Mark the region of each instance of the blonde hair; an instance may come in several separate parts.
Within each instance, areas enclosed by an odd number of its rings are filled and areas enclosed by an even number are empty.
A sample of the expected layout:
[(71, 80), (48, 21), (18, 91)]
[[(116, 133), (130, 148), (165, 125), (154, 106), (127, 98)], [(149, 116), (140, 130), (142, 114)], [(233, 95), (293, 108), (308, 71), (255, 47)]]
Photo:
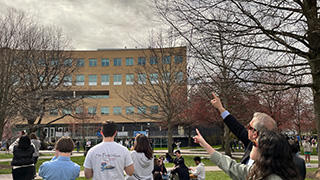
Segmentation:
[(255, 112), (253, 116), (256, 120), (257, 121), (254, 121), (253, 125), (256, 130), (261, 131), (266, 130), (277, 131), (277, 125), (273, 118), (268, 115), (264, 113), (259, 112)]

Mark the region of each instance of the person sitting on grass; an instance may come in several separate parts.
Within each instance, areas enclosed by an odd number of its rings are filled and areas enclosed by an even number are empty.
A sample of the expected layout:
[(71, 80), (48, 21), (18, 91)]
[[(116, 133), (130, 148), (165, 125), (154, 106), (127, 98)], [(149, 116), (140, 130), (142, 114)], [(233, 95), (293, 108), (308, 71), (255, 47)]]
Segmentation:
[(39, 176), (40, 176), (45, 180), (74, 180), (78, 177), (79, 177), (80, 170), (80, 166), (77, 164), (71, 161), (70, 157), (72, 152), (75, 147), (75, 145), (73, 141), (70, 137), (61, 137), (57, 142), (55, 146), (55, 156), (51, 159), (53, 160), (45, 162), (40, 166), (39, 171)]
[(192, 179), (205, 180), (205, 170), (204, 165), (201, 161), (201, 158), (199, 156), (195, 156), (197, 157), (193, 157), (195, 158), (193, 159), (195, 163), (197, 166), (195, 170), (191, 168), (188, 169), (191, 171), (190, 178)]

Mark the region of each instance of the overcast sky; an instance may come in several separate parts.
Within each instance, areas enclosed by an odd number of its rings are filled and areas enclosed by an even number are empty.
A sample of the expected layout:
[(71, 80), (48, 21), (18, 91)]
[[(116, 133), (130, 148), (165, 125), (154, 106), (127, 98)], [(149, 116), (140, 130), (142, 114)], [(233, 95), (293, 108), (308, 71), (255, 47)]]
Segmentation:
[(150, 31), (157, 32), (160, 28), (165, 29), (157, 16), (151, 9), (144, 0), (0, 0), (0, 11), (5, 12), (8, 7), (13, 7), (17, 9), (26, 11), (29, 14), (33, 14), (35, 19), (41, 23), (50, 25), (53, 24), (62, 28), (63, 32), (72, 38), (74, 48), (78, 50), (92, 50), (104, 48), (123, 48), (126, 46), (127, 48), (142, 47), (135, 42), (135, 40), (144, 44), (146, 44)]

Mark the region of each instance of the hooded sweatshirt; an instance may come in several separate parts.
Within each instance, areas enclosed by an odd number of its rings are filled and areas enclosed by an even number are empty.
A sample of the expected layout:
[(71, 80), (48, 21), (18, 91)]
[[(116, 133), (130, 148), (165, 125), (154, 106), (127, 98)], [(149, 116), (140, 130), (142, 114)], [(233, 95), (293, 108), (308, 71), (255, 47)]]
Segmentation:
[(143, 180), (153, 180), (153, 176), (152, 173), (154, 166), (154, 161), (152, 157), (152, 159), (148, 159), (145, 155), (144, 153), (136, 152), (135, 150), (130, 153), (134, 164), (134, 173), (132, 176), (128, 176), (127, 175), (126, 180), (138, 180), (136, 179)]
[(204, 180), (205, 178), (205, 170), (204, 165), (202, 162), (197, 165), (199, 166), (197, 166), (195, 171), (191, 171), (192, 173), (193, 174), (197, 176), (199, 180)]

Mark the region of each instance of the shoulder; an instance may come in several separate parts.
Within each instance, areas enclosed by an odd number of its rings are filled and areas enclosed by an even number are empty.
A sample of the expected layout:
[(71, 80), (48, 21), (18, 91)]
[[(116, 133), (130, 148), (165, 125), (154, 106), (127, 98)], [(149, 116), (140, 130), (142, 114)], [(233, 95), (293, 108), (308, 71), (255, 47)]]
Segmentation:
[(269, 175), (266, 179), (267, 180), (281, 180), (283, 179), (279, 176), (275, 174), (273, 174)]

